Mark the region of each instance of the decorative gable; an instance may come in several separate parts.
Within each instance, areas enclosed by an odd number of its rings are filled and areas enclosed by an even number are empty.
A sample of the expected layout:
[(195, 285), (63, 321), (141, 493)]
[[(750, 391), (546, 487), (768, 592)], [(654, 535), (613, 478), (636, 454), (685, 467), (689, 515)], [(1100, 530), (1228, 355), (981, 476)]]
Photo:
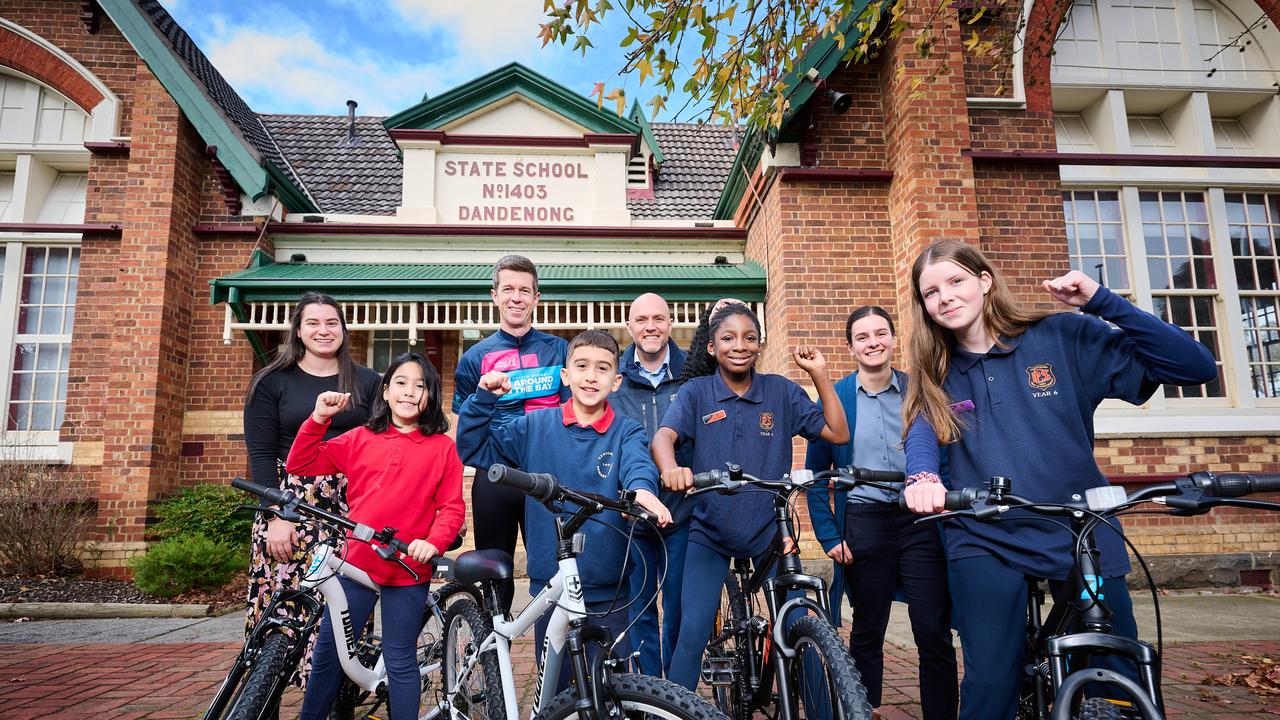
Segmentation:
[(519, 64), (511, 64), (390, 117), (383, 123), (403, 153), (402, 205), (395, 212), (403, 222), (420, 224), (579, 226), (626, 226), (632, 223), (627, 204), (627, 164), (640, 146), (642, 126), (603, 110), (589, 100)]

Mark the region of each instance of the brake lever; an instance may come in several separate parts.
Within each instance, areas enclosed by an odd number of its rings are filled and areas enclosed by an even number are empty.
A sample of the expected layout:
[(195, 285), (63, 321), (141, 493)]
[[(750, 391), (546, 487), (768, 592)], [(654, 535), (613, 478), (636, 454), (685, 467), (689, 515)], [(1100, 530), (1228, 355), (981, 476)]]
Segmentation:
[(418, 584), (420, 577), (400, 556), (398, 552), (390, 547), (371, 543), (371, 545), (378, 556), (384, 560), (395, 562), (408, 572), (414, 580), (414, 584)]

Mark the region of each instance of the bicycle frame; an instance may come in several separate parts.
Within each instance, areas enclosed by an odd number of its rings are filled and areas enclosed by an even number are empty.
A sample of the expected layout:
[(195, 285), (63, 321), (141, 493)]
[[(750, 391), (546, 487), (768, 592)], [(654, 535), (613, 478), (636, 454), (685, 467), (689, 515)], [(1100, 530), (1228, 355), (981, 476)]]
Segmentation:
[[(510, 654), (511, 641), (527, 634), (547, 611), (551, 613), (544, 641), (543, 656), (531, 718), (543, 710), (556, 694), (556, 685), (564, 663), (581, 644), (580, 630), (586, 619), (586, 609), (575, 552), (560, 558), (557, 572), (547, 584), (515, 618), (509, 620), (498, 610), (492, 616), (493, 631), (466, 655), (458, 674), (457, 684), (469, 674), (483, 653), (493, 651), (498, 655), (506, 717), (511, 718), (520, 717)], [(500, 607), (491, 585), (485, 584), (486, 604), (492, 608)], [(586, 667), (574, 668), (580, 688), (585, 686)], [(457, 693), (457, 686), (446, 689), (449, 697)], [(466, 716), (454, 716), (459, 720)]]
[[(742, 584), (742, 591), (754, 596), (759, 589), (764, 588), (770, 624), (769, 660), (778, 697), (778, 720), (793, 720), (794, 692), (790, 684), (789, 666), (796, 660), (797, 653), (786, 641), (784, 620), (793, 610), (804, 609), (813, 612), (829, 623), (830, 617), (825, 581), (820, 578), (805, 574), (798, 553), (782, 554), (776, 549), (767, 553), (765, 561), (752, 572), (749, 584)], [(783, 491), (774, 494), (774, 521), (783, 540), (795, 538), (791, 531), (789, 513), (789, 495), (797, 486), (790, 485)], [(762, 705), (770, 688), (764, 686), (763, 678), (751, 677), (752, 703)], [(749, 653), (755, 653), (754, 629), (750, 625), (746, 628), (739, 629)], [(744, 560), (736, 559), (733, 571), (742, 573)], [(779, 571), (773, 577), (765, 579), (768, 571), (776, 563)], [(806, 594), (788, 598), (791, 592), (802, 592)], [(815, 594), (817, 601), (809, 597), (809, 593)], [(758, 663), (752, 662), (753, 672)]]
[(1069, 515), (1074, 536), (1080, 538), (1081, 550), (1077, 565), (1069, 575), (1060, 592), (1055, 593), (1055, 603), (1047, 619), (1041, 623), (1040, 607), (1043, 597), (1036, 579), (1028, 578), (1028, 650), (1032, 665), (1027, 671), (1034, 684), (1034, 717), (1038, 720), (1046, 720), (1058, 714), (1056, 706), (1052, 713), (1048, 707), (1062, 691), (1072, 672), (1070, 657), (1098, 653), (1126, 659), (1134, 663), (1140, 679), (1140, 685), (1112, 672), (1095, 680), (1120, 687), (1137, 699), (1143, 696), (1132, 691), (1139, 688), (1151, 702), (1151, 709), (1163, 717), (1164, 705), (1159, 679), (1161, 674), (1159, 656), (1149, 643), (1113, 634), (1103, 592), (1098, 550), (1093, 540), (1092, 530), (1085, 532), (1088, 519), (1083, 513)]

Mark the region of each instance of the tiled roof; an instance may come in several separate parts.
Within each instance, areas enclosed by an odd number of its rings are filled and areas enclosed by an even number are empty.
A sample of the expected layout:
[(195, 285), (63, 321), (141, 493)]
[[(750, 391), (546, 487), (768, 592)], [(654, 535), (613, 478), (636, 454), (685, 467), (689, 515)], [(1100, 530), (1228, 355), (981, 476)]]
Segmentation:
[(138, 0), (138, 7), (149, 19), (204, 90), (209, 99), (217, 106), (264, 161), (273, 165), (301, 191), (307, 194), (307, 189), (299, 180), (257, 116), (226, 80), (186, 32), (169, 14), (158, 0)]
[(397, 146), (387, 133), (380, 117), (356, 117), (357, 146), (346, 143), (348, 120), (347, 116), (305, 115), (263, 115), (259, 117), (304, 183), (322, 212), (379, 215), (391, 215), (401, 203), (401, 184), (402, 166)]
[[(356, 117), (356, 129), (360, 143), (353, 147), (345, 143), (348, 119), (342, 115), (262, 115), (258, 116), (304, 184), (323, 213), (392, 215), (401, 203), (402, 164), (397, 147), (378, 117)], [(711, 220), (735, 154), (733, 129), (722, 126), (656, 122), (651, 127), (666, 159), (656, 183), (654, 199), (627, 200), (634, 218), (641, 219)]]
[(652, 123), (651, 128), (666, 160), (654, 186), (655, 198), (627, 200), (634, 219), (691, 219), (710, 220), (726, 182), (736, 151), (734, 128), (722, 125), (677, 123)]

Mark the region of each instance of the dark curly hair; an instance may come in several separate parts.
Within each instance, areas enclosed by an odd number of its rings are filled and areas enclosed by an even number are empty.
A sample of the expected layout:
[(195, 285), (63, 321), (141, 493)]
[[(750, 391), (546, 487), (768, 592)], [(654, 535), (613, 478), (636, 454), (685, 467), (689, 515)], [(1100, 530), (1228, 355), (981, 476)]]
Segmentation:
[(718, 366), (713, 356), (706, 350), (710, 337), (710, 319), (714, 304), (705, 309), (699, 318), (699, 322), (689, 346), (685, 364), (678, 380), (682, 384), (693, 378), (711, 375), (715, 373)]

